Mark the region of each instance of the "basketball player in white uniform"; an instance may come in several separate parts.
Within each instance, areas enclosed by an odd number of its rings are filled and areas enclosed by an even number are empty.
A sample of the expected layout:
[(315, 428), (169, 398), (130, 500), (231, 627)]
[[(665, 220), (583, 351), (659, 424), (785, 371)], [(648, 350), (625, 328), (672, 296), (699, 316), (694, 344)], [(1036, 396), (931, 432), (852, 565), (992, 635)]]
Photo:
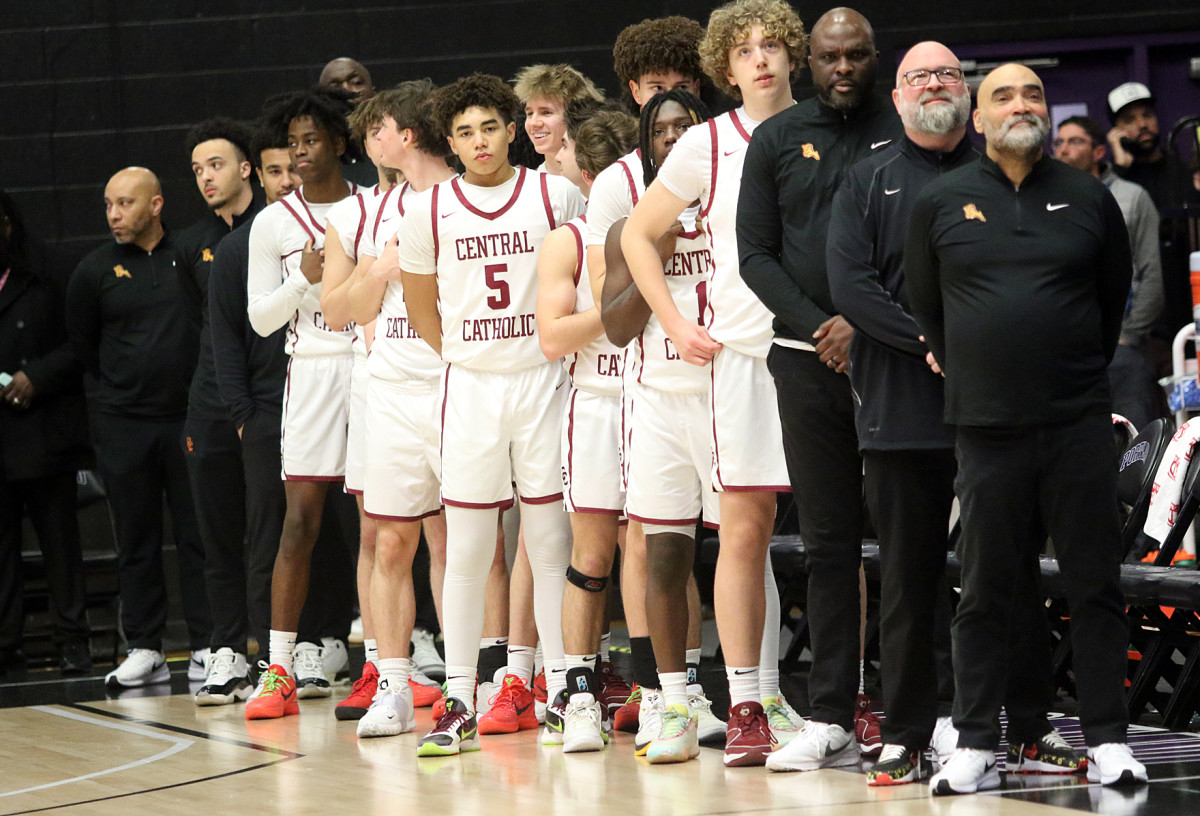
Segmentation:
[(302, 187), (264, 210), (251, 227), (247, 281), (248, 316), (254, 330), (265, 337), (284, 325), (288, 328), (285, 348), (290, 357), (282, 420), (282, 468), (288, 507), (273, 575), (269, 664), (246, 708), (246, 719), (275, 718), (298, 713), (298, 690), (292, 676), (297, 624), (307, 591), (309, 559), (320, 527), (325, 492), (330, 482), (341, 482), (344, 477), (353, 331), (336, 331), (325, 324), (319, 303), (326, 216), (334, 203), (359, 192), (357, 186), (343, 179), (340, 160), (349, 135), (341, 101), (317, 91), (305, 91), (283, 99), (265, 118), (287, 128), (289, 149), (303, 182)]
[[(570, 543), (560, 481), (560, 423), (567, 393), (565, 372), (559, 364), (546, 361), (539, 346), (534, 318), (537, 252), (549, 231), (583, 212), (583, 198), (567, 180), (510, 166), (507, 147), (515, 137), (516, 94), (499, 78), (477, 74), (439, 89), (433, 102), (436, 118), (466, 169), (462, 177), (437, 185), (415, 201), (400, 230), (398, 254), (409, 320), (418, 333), (447, 363), (442, 384), (442, 494), (447, 516), (447, 570), (443, 598), (447, 668), (447, 708), (433, 729), (419, 744), (418, 755), (449, 755), (478, 747), (472, 697), (478, 641), (483, 627), (484, 587), (495, 544), (496, 512), (513, 500), (513, 482), (520, 496), (527, 549), (534, 574), (535, 614), (545, 657), (548, 694), (566, 697), (560, 617)], [(562, 731), (547, 711), (548, 738)]]
[[(798, 723), (778, 695), (777, 638), (763, 638), (767, 596), (777, 605), (777, 594), (764, 592), (768, 547), (773, 527), (776, 493), (788, 489), (775, 391), (765, 360), (771, 342), (770, 313), (740, 280), (735, 225), (742, 161), (755, 125), (792, 104), (790, 81), (800, 67), (804, 38), (803, 27), (793, 9), (781, 0), (738, 0), (713, 12), (700, 51), (705, 70), (718, 86), (742, 99), (743, 106), (688, 132), (679, 142), (625, 225), (621, 245), (636, 283), (683, 359), (697, 366), (712, 362), (712, 482), (720, 497), (722, 524), (714, 597), (732, 700), (725, 755), (726, 765), (763, 764), (773, 744), (782, 744), (798, 733)], [(655, 244), (691, 202), (698, 199), (714, 261), (704, 327), (682, 315), (671, 296)]]
[[(619, 457), (621, 438), (621, 352), (607, 340), (591, 290), (584, 253), (587, 216), (579, 216), (548, 235), (538, 259), (537, 325), (543, 353), (551, 361), (563, 360), (572, 381), (562, 425), (562, 477), (564, 505), (570, 517), (573, 545), (563, 605), (563, 636), (566, 659), (568, 700), (564, 717), (564, 752), (601, 750), (608, 738), (601, 725), (605, 714), (599, 701), (598, 652), (605, 620), (607, 586), (618, 541), (625, 500)], [(556, 157), (564, 177), (572, 181), (586, 197), (598, 173), (634, 146), (637, 138), (637, 120), (625, 113), (603, 110), (570, 128)]]

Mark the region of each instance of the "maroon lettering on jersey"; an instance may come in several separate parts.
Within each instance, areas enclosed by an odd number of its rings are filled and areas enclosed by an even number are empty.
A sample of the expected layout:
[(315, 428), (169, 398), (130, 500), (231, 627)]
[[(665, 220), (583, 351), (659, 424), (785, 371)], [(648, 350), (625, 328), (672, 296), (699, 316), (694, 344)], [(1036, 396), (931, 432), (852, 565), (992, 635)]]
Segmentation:
[(505, 340), (536, 336), (535, 314), (523, 314), (516, 316), (506, 316), (478, 319), (468, 319), (463, 322), (462, 337), (464, 342)]
[(708, 248), (703, 248), (674, 253), (669, 263), (664, 270), (665, 276), (688, 276), (696, 274), (711, 274), (713, 270), (713, 263), (711, 253)]
[(674, 346), (673, 343), (669, 337), (665, 337), (663, 338), (665, 353), (665, 359), (670, 360), (677, 360), (681, 359)]
[(621, 377), (621, 356), (604, 353), (598, 353), (596, 357), (596, 369), (599, 376), (617, 378)]
[(534, 253), (536, 249), (531, 242), (527, 231), (522, 231), (463, 237), (456, 239), (455, 244), (458, 260), (463, 261), (530, 253)]
[(388, 339), (407, 339), (411, 340), (420, 338), (417, 333), (408, 322), (406, 317), (388, 317), (386, 320), (386, 330), (385, 337)]

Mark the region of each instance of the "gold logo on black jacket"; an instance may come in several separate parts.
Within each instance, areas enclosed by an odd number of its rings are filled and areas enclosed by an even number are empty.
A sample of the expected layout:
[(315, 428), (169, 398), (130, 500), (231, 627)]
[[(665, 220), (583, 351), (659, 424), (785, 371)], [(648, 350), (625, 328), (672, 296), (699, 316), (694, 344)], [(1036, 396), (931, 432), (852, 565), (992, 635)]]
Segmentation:
[(977, 220), (981, 222), (986, 223), (987, 220), (983, 213), (978, 209), (974, 203), (968, 203), (963, 208), (966, 220)]
[(131, 278), (131, 273), (121, 265), (117, 264), (113, 269), (116, 278)]

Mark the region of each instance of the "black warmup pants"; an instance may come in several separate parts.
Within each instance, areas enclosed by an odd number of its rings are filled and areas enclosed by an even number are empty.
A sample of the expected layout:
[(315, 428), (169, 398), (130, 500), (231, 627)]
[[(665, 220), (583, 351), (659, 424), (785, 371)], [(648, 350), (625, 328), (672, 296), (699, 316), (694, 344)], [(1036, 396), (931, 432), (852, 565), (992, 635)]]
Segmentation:
[(166, 421), (116, 415), (95, 411), (91, 414), (94, 441), (116, 533), (120, 581), (121, 625), (129, 647), (161, 649), (167, 613), (167, 595), (162, 558), (163, 536), (162, 504), (164, 492), (170, 509), (179, 564), (181, 599), (191, 650), (208, 647), (212, 627), (204, 576), (204, 551), (200, 538), (180, 439), (183, 434), (183, 420)]
[(71, 471), (46, 477), (0, 482), (0, 651), (15, 650), (21, 646), (24, 619), (21, 552), (23, 515), (28, 515), (36, 534), (43, 558), (50, 599), (50, 612), (55, 631), (55, 639), (60, 645), (67, 640), (89, 638), (83, 568), (76, 508), (76, 473)]
[(248, 632), (246, 556), (246, 488), (241, 446), (234, 424), (229, 420), (210, 420), (189, 417), (185, 423), (184, 449), (200, 533), (205, 552), (205, 577), (213, 623), (211, 646), (213, 651), (224, 646), (245, 655)]
[[(882, 726), (883, 741), (916, 750), (927, 748), (938, 716), (950, 715), (956, 691), (950, 645), (950, 598), (945, 576), (948, 528), (957, 464), (953, 450), (866, 451), (864, 452), (866, 499), (879, 539), (881, 566), (880, 637), (881, 671), (886, 717)], [(1053, 700), (1050, 635), (1038, 585), (1040, 573), (1035, 562), (1018, 577), (1020, 588), (1010, 613), (1010, 672), (1004, 702), (1008, 717), (1008, 738), (1015, 743), (1032, 743), (1052, 730), (1046, 715)], [(1044, 539), (1039, 521), (1027, 534), (1036, 553)]]
[(813, 660), (809, 678), (809, 700), (813, 719), (852, 730), (859, 677), (859, 573), (863, 524), (863, 476), (854, 421), (854, 405), (849, 378), (824, 366), (815, 353), (773, 345), (766, 360), (777, 390), (786, 461), (798, 515), (800, 533), (805, 544), (808, 575), (807, 616)]
[(1027, 615), (1034, 598), (1023, 597), (1021, 575), (1037, 569), (1038, 550), (1028, 532), (1039, 524), (1049, 533), (1067, 589), (1071, 620), (1071, 633), (1081, 724), (1087, 745), (1125, 741), (1128, 721), (1124, 697), (1129, 626), (1118, 581), (1121, 558), (1111, 420), (1107, 413), (1097, 413), (1063, 424), (1004, 428), (958, 427), (957, 452), (960, 468), (956, 486), (962, 509), (963, 594), (953, 626), (956, 691), (954, 723), (959, 732), (959, 747), (993, 749), (999, 738), (998, 715), (1013, 668), (1024, 668), (995, 644), (1009, 642), (1015, 616)]

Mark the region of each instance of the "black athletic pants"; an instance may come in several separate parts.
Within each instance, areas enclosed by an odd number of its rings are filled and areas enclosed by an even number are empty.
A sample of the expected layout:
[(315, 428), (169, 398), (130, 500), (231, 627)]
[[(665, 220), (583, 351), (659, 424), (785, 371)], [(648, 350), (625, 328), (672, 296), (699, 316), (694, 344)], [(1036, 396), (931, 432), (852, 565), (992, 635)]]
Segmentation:
[(21, 647), (23, 626), (22, 545), (23, 516), (28, 514), (42, 552), (56, 642), (60, 645), (67, 640), (88, 638), (83, 568), (76, 508), (76, 473), (71, 471), (51, 476), (13, 481), (0, 481), (0, 653)]
[(223, 646), (245, 655), (248, 632), (246, 564), (246, 490), (241, 444), (231, 420), (210, 420), (189, 417), (185, 423), (184, 449), (201, 538), (205, 548), (205, 577), (213, 623), (211, 646), (214, 651)]
[(172, 520), (180, 574), (180, 596), (192, 651), (208, 647), (212, 628), (204, 576), (204, 552), (199, 533), (180, 439), (183, 433), (183, 420), (166, 421), (91, 412), (94, 443), (116, 533), (120, 583), (121, 625), (129, 647), (161, 650), (167, 614), (167, 595), (162, 558), (163, 538), (163, 497), (165, 493)]
[(1020, 575), (1037, 569), (1038, 549), (1028, 531), (1040, 524), (1051, 537), (1067, 591), (1071, 620), (1071, 636), (1081, 724), (1087, 745), (1125, 741), (1128, 721), (1124, 698), (1129, 627), (1119, 583), (1120, 551), (1113, 435), (1109, 414), (1100, 412), (1063, 424), (1022, 427), (958, 427), (957, 454), (960, 468), (955, 488), (962, 507), (963, 533), (960, 550), (963, 563), (962, 597), (953, 627), (956, 692), (954, 723), (959, 732), (959, 748), (993, 749), (999, 738), (998, 716), (1012, 668), (1024, 668), (995, 644), (1008, 642), (1015, 612), (1023, 616), (1036, 600), (1022, 596)]
[(849, 377), (826, 368), (815, 353), (773, 345), (766, 360), (777, 389), (785, 456), (805, 548), (808, 573), (807, 617), (813, 658), (809, 679), (809, 701), (814, 721), (837, 724), (852, 732), (859, 677), (860, 566), (863, 523), (863, 476), (854, 421), (854, 406)]

